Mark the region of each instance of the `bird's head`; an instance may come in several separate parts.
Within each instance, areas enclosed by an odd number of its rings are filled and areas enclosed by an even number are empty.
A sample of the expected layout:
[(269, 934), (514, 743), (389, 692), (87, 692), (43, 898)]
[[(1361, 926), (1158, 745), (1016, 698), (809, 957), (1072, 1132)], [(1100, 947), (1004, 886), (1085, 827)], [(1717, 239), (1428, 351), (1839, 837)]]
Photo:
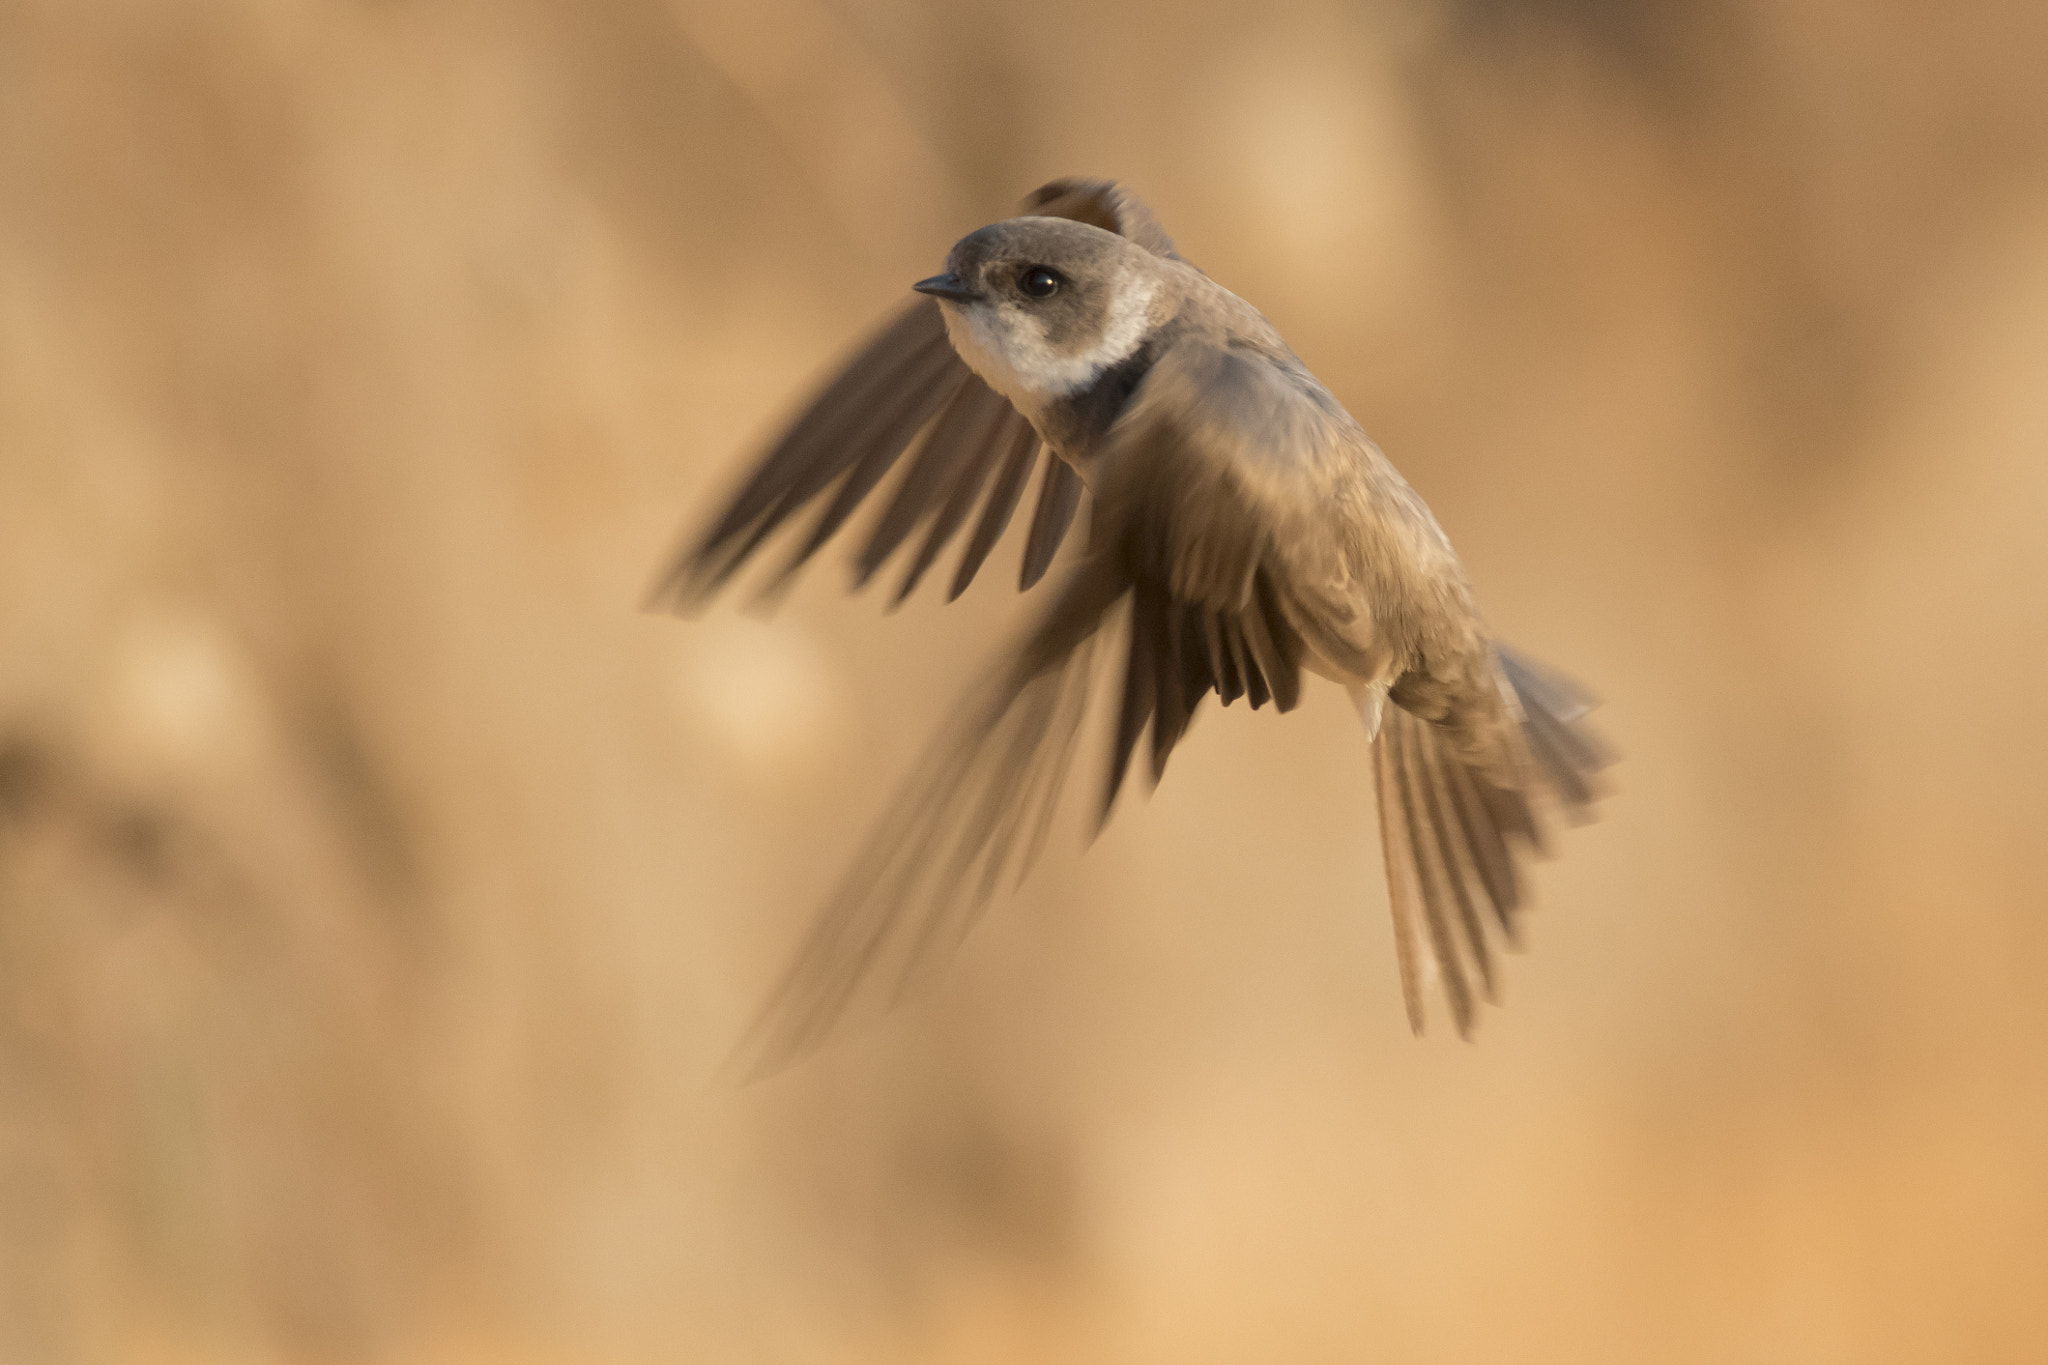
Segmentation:
[(952, 344), (969, 366), (1031, 417), (1044, 405), (1089, 387), (1103, 372), (1131, 355), (1175, 308), (1168, 262), (1115, 233), (1064, 218), (1024, 217), (993, 224), (963, 238), (948, 255), (945, 272), (913, 287), (940, 300)]

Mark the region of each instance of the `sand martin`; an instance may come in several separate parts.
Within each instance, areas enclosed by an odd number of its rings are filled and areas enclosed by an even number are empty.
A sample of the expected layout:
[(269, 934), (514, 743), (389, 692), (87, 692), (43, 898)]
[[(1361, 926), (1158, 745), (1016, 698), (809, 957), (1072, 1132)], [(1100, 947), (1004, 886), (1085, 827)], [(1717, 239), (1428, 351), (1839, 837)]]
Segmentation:
[(970, 690), (815, 923), (742, 1048), (742, 1065), (758, 1074), (805, 1052), (862, 1003), (885, 1005), (955, 945), (1007, 874), (1020, 877), (1036, 855), (1075, 748), (1095, 673), (1108, 674), (1114, 733), (1095, 826), (1106, 816), (1144, 733), (1155, 784), (1204, 696), (1291, 710), (1306, 670), (1347, 687), (1367, 728), (1406, 1013), (1419, 1032), (1426, 985), (1438, 982), (1461, 1034), (1496, 981), (1487, 917), (1512, 941), (1525, 893), (1517, 859), (1546, 846), (1545, 815), (1587, 818), (1605, 753), (1586, 725), (1587, 694), (1493, 639), (1456, 555), (1426, 505), (1260, 313), (1183, 259), (1145, 207), (1115, 183), (1067, 178), (1037, 190), (1013, 218), (973, 232), (803, 411), (656, 587), (657, 604), (694, 609), (802, 509), (823, 502), (780, 574), (792, 574), (904, 463), (854, 561), (858, 585), (922, 530), (896, 594), (900, 601), (972, 520), (950, 595), (968, 586), (1009, 524), (1037, 465), (1043, 468), (1022, 556), (1022, 588), (1043, 579), (1084, 501), (1091, 505), (1084, 544), (1055, 580), (1038, 621)]

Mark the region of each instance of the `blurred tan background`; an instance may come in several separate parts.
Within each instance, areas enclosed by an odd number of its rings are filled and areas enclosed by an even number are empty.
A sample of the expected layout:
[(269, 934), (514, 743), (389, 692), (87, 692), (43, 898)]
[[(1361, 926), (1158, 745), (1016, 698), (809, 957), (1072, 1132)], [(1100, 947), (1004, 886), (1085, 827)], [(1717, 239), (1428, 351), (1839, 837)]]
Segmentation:
[[(1396, 0), (1347, 6), (879, 0), (216, 0), (0, 2), (0, 1363), (21, 1362), (1911, 1362), (2048, 1360), (2048, 891), (2048, 80), (2048, 10), (2024, 0), (1945, 5), (1829, 0)], [(697, 623), (637, 611), (654, 569), (828, 364), (952, 243), (1055, 174), (1115, 175), (1145, 195), (1189, 257), (1264, 309), (1435, 505), (1504, 634), (1595, 686), (1623, 762), (1604, 822), (1571, 835), (1476, 1044), (1407, 1036), (1398, 1000), (1362, 735), (1333, 688), (1288, 718), (1207, 710), (1156, 797), (1126, 804), (1085, 858), (1074, 837), (988, 919), (932, 1000), (764, 1085), (719, 1091), (711, 1076), (794, 936), (954, 691), (1027, 609), (1000, 571), (953, 608), (848, 598), (829, 554), (770, 622), (730, 600)]]

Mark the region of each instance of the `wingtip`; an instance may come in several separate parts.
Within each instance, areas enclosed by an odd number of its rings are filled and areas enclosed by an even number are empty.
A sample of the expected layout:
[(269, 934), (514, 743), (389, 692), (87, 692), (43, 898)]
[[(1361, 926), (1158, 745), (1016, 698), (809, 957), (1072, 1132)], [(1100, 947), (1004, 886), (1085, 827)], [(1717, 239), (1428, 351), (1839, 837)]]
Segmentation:
[(1113, 788), (1108, 794), (1088, 827), (1083, 847), (1091, 847), (1102, 836), (1113, 813), (1117, 793)]
[(923, 579), (925, 568), (923, 564), (914, 562), (906, 572), (905, 576), (896, 589), (887, 609), (893, 611), (900, 607), (917, 588)]
[(695, 581), (695, 576), (688, 566), (678, 566), (661, 577), (642, 597), (639, 609), (645, 613), (670, 615), (687, 620), (700, 619), (707, 611), (712, 594), (701, 589)]
[(866, 556), (858, 556), (849, 562), (849, 594), (856, 595), (865, 592), (875, 578), (884, 561), (878, 560), (871, 562)]
[(763, 1071), (758, 1064), (744, 1062), (736, 1051), (717, 1067), (705, 1087), (705, 1093), (712, 1095), (732, 1095), (750, 1087), (767, 1078), (773, 1071)]
[(785, 1050), (771, 1045), (763, 1035), (765, 1019), (757, 1017), (726, 1054), (713, 1073), (706, 1089), (713, 1093), (732, 1094), (761, 1082), (785, 1068), (792, 1059), (785, 1054)]
[(743, 609), (747, 615), (758, 620), (772, 619), (785, 603), (793, 587), (794, 580), (793, 576), (780, 575), (762, 586), (747, 599)]

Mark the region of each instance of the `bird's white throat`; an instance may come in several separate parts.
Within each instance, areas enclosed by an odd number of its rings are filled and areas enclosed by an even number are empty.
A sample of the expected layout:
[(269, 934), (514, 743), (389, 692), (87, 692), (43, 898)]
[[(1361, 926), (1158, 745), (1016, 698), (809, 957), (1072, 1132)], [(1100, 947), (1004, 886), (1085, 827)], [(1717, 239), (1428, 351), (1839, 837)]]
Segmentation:
[(1090, 387), (1104, 372), (1137, 351), (1151, 325), (1150, 309), (1159, 287), (1158, 280), (1139, 276), (1120, 281), (1101, 334), (1085, 351), (1062, 351), (1049, 341), (1043, 322), (1024, 307), (1007, 301), (960, 305), (948, 302), (942, 308), (950, 341), (965, 363), (1028, 417), (1035, 418), (1047, 405)]

